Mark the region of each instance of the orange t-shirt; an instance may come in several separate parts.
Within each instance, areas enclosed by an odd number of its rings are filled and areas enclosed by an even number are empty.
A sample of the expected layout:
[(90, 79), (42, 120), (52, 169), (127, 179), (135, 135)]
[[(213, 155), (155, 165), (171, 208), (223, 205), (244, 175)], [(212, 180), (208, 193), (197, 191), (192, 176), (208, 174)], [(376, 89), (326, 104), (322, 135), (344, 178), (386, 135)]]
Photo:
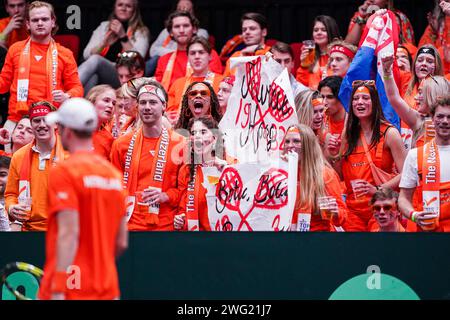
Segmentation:
[[(182, 100), (185, 90), (191, 83), (199, 81), (200, 82), (205, 80), (205, 77), (198, 77), (192, 76), (190, 77), (185, 77), (177, 79), (171, 86), (168, 92), (168, 104), (167, 111), (171, 112), (172, 111), (180, 111), (181, 107)], [(217, 94), (219, 87), (220, 82), (223, 80), (223, 76), (219, 74), (215, 73), (214, 76), (212, 85), (215, 92)]]
[(48, 230), (46, 236), (46, 261), (44, 269), (44, 277), (41, 284), (39, 294), (39, 299), (49, 299), (51, 294), (51, 285), (57, 262), (57, 244), (58, 228), (57, 213), (66, 210), (73, 210), (78, 212), (79, 220), (79, 238), (78, 245), (74, 260), (71, 264), (78, 267), (81, 273), (80, 282), (80, 289), (67, 289), (66, 294), (66, 299), (113, 299), (120, 296), (117, 270), (115, 262), (116, 240), (121, 222), (125, 215), (125, 198), (126, 192), (122, 189), (121, 174), (110, 163), (95, 153), (82, 151), (72, 154), (69, 159), (52, 168), (49, 181), (49, 209)]
[[(230, 57), (231, 58), (227, 60), (225, 70), (223, 73), (224, 77), (228, 77), (232, 75), (235, 75), (236, 71), (236, 68), (231, 69), (230, 66), (230, 59), (234, 57), (239, 57), (243, 56), (242, 53), (242, 51), (237, 51)], [(264, 47), (262, 49), (258, 50), (257, 49), (253, 56), (265, 55), (271, 48), (270, 46), (264, 45)]]
[[(16, 111), (17, 95), (17, 84), (19, 65), (19, 60), (27, 41), (21, 41), (12, 45), (9, 49), (6, 57), (4, 66), (0, 75), (0, 93), (5, 93), (9, 91), (11, 95), (9, 100), (8, 113), (8, 119), (17, 123), (23, 117)], [(41, 44), (31, 41), (30, 50), (31, 64), (30, 62), (29, 89), (27, 105), (30, 105), (35, 102), (48, 99), (47, 95), (48, 91), (47, 87), (46, 60), (47, 52), (49, 44)], [(62, 90), (74, 97), (83, 97), (83, 87), (79, 79), (78, 74), (77, 64), (71, 51), (57, 43), (58, 57), (57, 83), (56, 90)], [(57, 108), (60, 103), (51, 101)]]
[[(185, 139), (181, 136), (171, 131), (168, 152), (167, 163), (165, 164), (164, 175), (162, 186), (162, 192), (165, 192), (170, 199), (166, 202), (161, 204), (159, 212), (159, 224), (155, 226), (146, 224), (145, 215), (139, 212), (137, 204), (135, 205), (133, 213), (128, 223), (129, 230), (138, 231), (169, 231), (173, 230), (173, 222), (174, 216), (177, 212), (179, 201), (180, 192), (177, 187), (177, 181), (178, 173), (183, 161), (183, 157), (177, 158), (185, 147)], [(157, 144), (159, 138), (148, 138), (144, 137), (142, 145), (141, 159), (132, 159), (132, 161), (139, 161), (137, 192), (148, 188), (152, 180), (151, 177), (152, 165)], [(125, 160), (131, 139), (134, 133), (132, 132), (117, 139), (113, 144), (111, 154), (111, 162), (123, 173), (125, 166)]]
[[(8, 36), (6, 42), (6, 44), (8, 48), (14, 43), (20, 41), (25, 40), (29, 37), (27, 30), (25, 23), (24, 23), (20, 29), (14, 29)], [(0, 19), (0, 33), (2, 33), (8, 25), (11, 20), (11, 17), (5, 17), (7, 18)]]
[(412, 73), (401, 70), (400, 71), (400, 86), (399, 91), (401, 96), (404, 97), (407, 91), (407, 89), (412, 77)]
[[(327, 67), (329, 58), (328, 54), (324, 55), (321, 55), (319, 61), (318, 66), (315, 67), (316, 71), (312, 72), (309, 71), (309, 68), (305, 68), (301, 66), (297, 69), (296, 79), (304, 85), (308, 87), (312, 90), (317, 90), (319, 84), (323, 77), (324, 77), (322, 69)], [(326, 76), (332, 75), (330, 70), (328, 68), (326, 71)]]
[[(342, 160), (342, 171), (347, 190), (347, 205), (349, 212), (346, 226), (346, 230), (351, 231), (369, 231), (374, 227), (376, 223), (369, 205), (370, 196), (363, 196), (355, 197), (351, 183), (352, 180), (363, 179), (373, 185), (376, 185), (370, 166), (362, 145), (358, 145), (350, 155)], [(381, 169), (388, 173), (393, 173), (394, 160), (392, 154), (389, 149), (385, 147), (385, 135), (388, 129), (387, 124), (383, 123), (380, 127), (381, 138), (378, 144), (371, 148), (368, 141), (368, 148), (375, 165)], [(382, 154), (381, 159), (376, 157), (377, 148), (382, 148)]]
[(297, 185), (297, 194), (298, 194), (295, 205), (292, 221), (296, 225), (298, 221), (298, 213), (307, 213), (311, 214), (310, 230), (311, 232), (318, 231), (334, 231), (333, 225), (340, 226), (345, 222), (347, 214), (347, 207), (342, 198), (342, 190), (338, 175), (332, 168), (325, 166), (323, 173), (326, 195), (333, 197), (336, 199), (338, 205), (339, 211), (337, 218), (332, 220), (323, 220), (320, 215), (311, 213), (312, 209), (308, 206), (302, 206), (300, 203), (299, 194), (301, 186)]
[[(177, 50), (172, 72), (169, 88), (165, 88), (168, 90), (175, 80), (186, 76), (186, 74), (188, 59), (187, 51)], [(164, 74), (167, 70), (168, 63), (173, 53), (169, 53), (160, 57), (158, 61), (157, 67), (155, 72), (155, 76), (156, 80), (160, 82), (163, 80)], [(219, 57), (216, 51), (212, 50), (210, 55), (211, 59), (209, 63), (209, 67), (210, 71), (217, 73), (222, 74), (222, 65)]]
[[(196, 184), (200, 186), (195, 191), (195, 197), (197, 197), (197, 208), (196, 208), (199, 221), (199, 231), (211, 231), (211, 229), (208, 214), (208, 207), (206, 198), (206, 194), (207, 190), (203, 186), (202, 184)], [(188, 201), (188, 195), (187, 190), (190, 179), (190, 165), (184, 164), (180, 170), (178, 178), (178, 187), (181, 192), (181, 197), (177, 214), (186, 214), (186, 205)], [(196, 175), (196, 179), (199, 179), (199, 181), (203, 181), (203, 174), (201, 168), (197, 167)], [(187, 229), (187, 221), (186, 219), (185, 229)]]
[(111, 131), (106, 127), (104, 127), (99, 130), (95, 131), (93, 135), (93, 141), (94, 149), (96, 153), (102, 156), (106, 159), (109, 159), (112, 145), (113, 141), (114, 143), (114, 138), (112, 135)]
[(345, 121), (345, 116), (342, 120), (334, 121), (331, 117), (327, 117), (325, 126), (328, 133), (342, 135), (344, 129)]
[(431, 44), (437, 48), (438, 49), (442, 48), (443, 44), (446, 43), (450, 43), (450, 16), (445, 16), (444, 25), (444, 29), (443, 27), (442, 33), (436, 34), (438, 33), (434, 32), (431, 26), (427, 26), (424, 33), (421, 38), (418, 46), (419, 48), (424, 45), (427, 44)]

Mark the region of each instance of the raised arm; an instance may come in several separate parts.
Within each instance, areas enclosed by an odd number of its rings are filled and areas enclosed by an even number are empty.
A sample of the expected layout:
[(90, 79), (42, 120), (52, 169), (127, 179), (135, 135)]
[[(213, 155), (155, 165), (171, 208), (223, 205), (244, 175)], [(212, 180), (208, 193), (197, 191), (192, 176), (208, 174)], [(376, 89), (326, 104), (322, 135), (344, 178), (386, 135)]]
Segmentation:
[(394, 56), (390, 55), (382, 58), (381, 60), (384, 74), (383, 79), (384, 84), (387, 96), (390, 103), (399, 116), (411, 129), (416, 130), (420, 125), (420, 117), (419, 113), (408, 105), (405, 100), (401, 97), (397, 86), (395, 82), (393, 77), (392, 68), (394, 60)]

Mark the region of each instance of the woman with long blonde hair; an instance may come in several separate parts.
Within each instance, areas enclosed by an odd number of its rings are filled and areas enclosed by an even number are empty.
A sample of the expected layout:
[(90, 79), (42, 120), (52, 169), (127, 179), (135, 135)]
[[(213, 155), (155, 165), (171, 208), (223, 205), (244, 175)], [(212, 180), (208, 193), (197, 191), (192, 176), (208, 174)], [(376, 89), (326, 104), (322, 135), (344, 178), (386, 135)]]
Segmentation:
[[(336, 173), (325, 159), (317, 139), (312, 129), (304, 124), (298, 124), (289, 127), (284, 139), (284, 145), (282, 153), (284, 158), (289, 152), (296, 152), (298, 155), (298, 171), (297, 196), (293, 220), (293, 229), (303, 231), (335, 231), (334, 226), (341, 226), (345, 219), (347, 213), (347, 209), (342, 197), (342, 191), (338, 177)], [(331, 217), (327, 215), (327, 212), (331, 213)]]
[(420, 47), (417, 51), (416, 56), (413, 62), (411, 73), (411, 78), (407, 86), (406, 90), (403, 94), (405, 100), (411, 108), (417, 109), (417, 103), (415, 98), (418, 93), (418, 88), (422, 80), (429, 76), (444, 76), (444, 71), (441, 57), (438, 51), (432, 44), (427, 44)]
[(144, 24), (141, 17), (138, 0), (116, 0), (111, 14), (109, 20), (101, 22), (97, 28), (93, 33), (83, 53), (84, 61), (79, 67), (79, 77), (87, 93), (94, 86), (98, 84), (108, 84), (117, 89), (120, 85), (117, 71), (115, 67), (115, 62), (119, 54), (125, 51), (137, 51), (142, 57), (146, 56), (149, 47), (150, 39), (150, 34), (149, 30)]
[(296, 110), (298, 119), (300, 124), (304, 124), (311, 128), (317, 137), (320, 145), (323, 149), (328, 134), (325, 128), (325, 105), (322, 96), (319, 91), (307, 90), (301, 92), (296, 96), (295, 101)]
[(88, 93), (86, 99), (90, 101), (95, 107), (98, 117), (98, 128), (96, 132), (94, 132), (93, 139), (94, 151), (107, 159), (109, 159), (111, 149), (114, 138), (112, 134), (112, 122), (116, 100), (116, 92), (110, 85), (99, 85), (92, 88)]
[(442, 76), (429, 76), (422, 79), (418, 87), (416, 96), (417, 108), (415, 109), (410, 108), (409, 104), (401, 97), (397, 86), (392, 75), (392, 68), (394, 60), (394, 56), (382, 57), (382, 65), (384, 72), (384, 83), (388, 100), (401, 119), (411, 130), (409, 134), (409, 138), (404, 137), (404, 142), (407, 149), (410, 149), (421, 146), (432, 138), (432, 136), (427, 136), (428, 126), (431, 122), (430, 115), (430, 109), (432, 104), (436, 101), (439, 96), (443, 96), (450, 92), (450, 82)]
[(128, 84), (124, 83), (116, 92), (117, 100), (116, 106), (114, 111), (113, 126), (112, 131), (114, 138), (117, 138), (140, 127), (141, 123), (137, 110), (137, 102), (135, 97), (129, 95), (127, 90)]

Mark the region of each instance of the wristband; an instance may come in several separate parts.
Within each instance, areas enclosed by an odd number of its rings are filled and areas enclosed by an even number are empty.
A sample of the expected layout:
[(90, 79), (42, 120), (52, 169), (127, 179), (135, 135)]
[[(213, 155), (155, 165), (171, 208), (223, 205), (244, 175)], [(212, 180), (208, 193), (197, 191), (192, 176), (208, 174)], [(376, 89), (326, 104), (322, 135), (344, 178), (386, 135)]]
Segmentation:
[(358, 16), (354, 18), (353, 17), (352, 22), (354, 22), (356, 24), (362, 25), (366, 24), (367, 20), (361, 17), (362, 16)]
[(51, 291), (54, 293), (65, 293), (67, 289), (67, 274), (66, 272), (56, 271), (53, 275), (52, 280)]
[(411, 211), (410, 214), (410, 219), (414, 222), (416, 222), (416, 219), (415, 219), (418, 213), (415, 211)]

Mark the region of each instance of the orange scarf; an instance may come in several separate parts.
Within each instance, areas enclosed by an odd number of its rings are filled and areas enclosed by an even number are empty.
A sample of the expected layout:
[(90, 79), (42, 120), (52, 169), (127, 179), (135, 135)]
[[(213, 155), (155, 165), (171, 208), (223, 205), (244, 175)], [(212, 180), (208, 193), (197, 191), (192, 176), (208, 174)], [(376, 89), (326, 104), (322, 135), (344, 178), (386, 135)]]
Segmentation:
[[(425, 211), (431, 211), (436, 213), (440, 216), (440, 165), (439, 152), (434, 139), (432, 141), (426, 144), (423, 148), (423, 164), (422, 173), (423, 206)], [(417, 150), (420, 152), (420, 149)]]
[[(130, 142), (125, 158), (125, 163), (123, 181), (124, 188), (128, 190), (129, 194), (133, 196), (127, 196), (127, 220), (129, 220), (133, 212), (136, 201), (135, 194), (137, 190), (138, 180), (138, 173), (141, 156), (142, 146), (144, 138), (143, 135), (142, 128), (141, 128), (135, 132)], [(165, 166), (167, 162), (170, 138), (168, 130), (163, 125), (162, 129), (162, 133), (156, 145), (155, 156), (152, 162), (151, 177), (150, 187), (157, 189), (162, 190), (162, 185), (164, 180)], [(146, 217), (146, 222), (151, 225), (157, 225), (159, 222), (158, 213), (159, 215), (159, 205), (157, 206), (149, 206), (149, 213)]]
[[(17, 100), (16, 107), (18, 112), (22, 114), (27, 114), (29, 109), (28, 106), (29, 83), (31, 59), (30, 50), (31, 38), (28, 38), (27, 42), (19, 58), (17, 90)], [(46, 85), (48, 89), (46, 100), (49, 101), (53, 101), (53, 97), (52, 92), (56, 89), (57, 81), (58, 59), (58, 52), (56, 42), (51, 38), (46, 57), (46, 67), (47, 83), (38, 85)]]
[(197, 171), (200, 170), (201, 172), (201, 166), (196, 165), (195, 167), (194, 174), (192, 178), (189, 182), (187, 186), (187, 190), (186, 213), (186, 218), (188, 229), (188, 231), (199, 231), (198, 196), (196, 196), (196, 191), (198, 192), (201, 186), (200, 184), (202, 179), (197, 179)]
[(164, 41), (162, 45), (162, 47), (166, 47), (171, 41), (172, 39), (170, 35), (168, 35)]
[[(161, 82), (162, 86), (168, 90), (169, 86), (170, 87), (172, 76), (174, 65), (176, 58), (178, 50), (175, 50), (171, 55), (165, 70), (162, 81)], [(188, 59), (186, 67), (186, 72), (185, 76), (188, 77), (192, 76), (193, 71)]]
[[(31, 197), (31, 168), (33, 156), (33, 152), (32, 148), (35, 144), (35, 141), (25, 146), (27, 149), (24, 156), (20, 170), (19, 177), (19, 189), (18, 198), (23, 197)], [(51, 155), (50, 157), (51, 163), (54, 167), (58, 161), (64, 160), (64, 156), (65, 154), (60, 140), (59, 135), (56, 134), (56, 140), (55, 145), (52, 149)]]

